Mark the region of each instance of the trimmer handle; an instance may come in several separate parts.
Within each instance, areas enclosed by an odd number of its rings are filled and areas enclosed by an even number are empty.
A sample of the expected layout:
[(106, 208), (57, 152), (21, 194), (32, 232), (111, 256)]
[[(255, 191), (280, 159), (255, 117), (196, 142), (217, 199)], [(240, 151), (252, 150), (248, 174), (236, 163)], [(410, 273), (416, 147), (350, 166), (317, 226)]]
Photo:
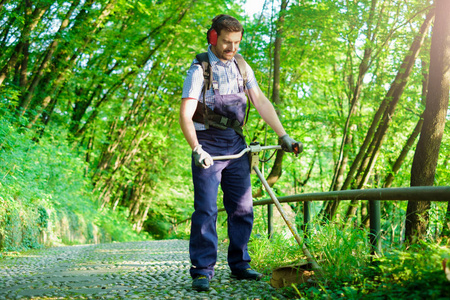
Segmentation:
[(297, 142), (292, 144), (295, 156), (298, 157), (298, 153), (299, 155), (302, 151), (303, 153), (303, 144), (301, 142)]

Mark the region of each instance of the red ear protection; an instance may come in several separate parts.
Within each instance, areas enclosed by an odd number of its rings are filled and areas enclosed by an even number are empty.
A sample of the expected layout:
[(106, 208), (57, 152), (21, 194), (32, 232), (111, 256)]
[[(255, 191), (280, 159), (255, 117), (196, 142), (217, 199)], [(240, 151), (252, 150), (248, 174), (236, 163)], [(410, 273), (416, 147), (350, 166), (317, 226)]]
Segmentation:
[[(211, 29), (208, 33), (208, 41), (211, 45), (216, 46), (217, 44), (218, 37), (217, 32), (215, 29)], [(242, 41), (242, 37), (241, 35), (241, 39)]]
[(217, 44), (217, 37), (218, 39), (217, 31), (215, 29), (211, 29), (208, 34), (208, 40), (211, 45), (216, 46)]

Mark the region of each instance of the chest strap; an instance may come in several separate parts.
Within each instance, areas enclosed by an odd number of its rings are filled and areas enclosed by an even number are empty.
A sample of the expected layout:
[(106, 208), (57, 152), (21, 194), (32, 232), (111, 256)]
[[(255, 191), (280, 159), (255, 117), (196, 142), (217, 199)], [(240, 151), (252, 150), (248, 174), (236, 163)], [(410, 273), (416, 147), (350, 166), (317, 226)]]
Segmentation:
[[(206, 128), (206, 122), (210, 126), (219, 129), (224, 130), (228, 128), (232, 128), (238, 134), (242, 137), (244, 137), (242, 126), (241, 126), (239, 121), (235, 119), (231, 119), (224, 116), (216, 113), (212, 109), (205, 105), (201, 102), (199, 102), (193, 117), (193, 121), (204, 124)], [(202, 114), (205, 110), (206, 114)]]
[[(240, 136), (244, 137), (242, 127), (237, 120), (233, 120), (221, 115), (217, 114), (206, 105), (206, 92), (212, 87), (212, 69), (207, 52), (196, 54), (196, 58), (201, 66), (203, 71), (204, 82), (203, 93), (203, 102), (199, 101), (197, 108), (192, 119), (196, 122), (204, 124), (207, 130), (210, 126), (220, 129), (233, 128)], [(236, 54), (235, 57), (239, 71), (243, 79), (243, 87), (245, 91), (248, 78), (245, 61), (240, 54)], [(246, 117), (244, 123), (247, 121), (250, 109), (250, 101), (248, 101)]]

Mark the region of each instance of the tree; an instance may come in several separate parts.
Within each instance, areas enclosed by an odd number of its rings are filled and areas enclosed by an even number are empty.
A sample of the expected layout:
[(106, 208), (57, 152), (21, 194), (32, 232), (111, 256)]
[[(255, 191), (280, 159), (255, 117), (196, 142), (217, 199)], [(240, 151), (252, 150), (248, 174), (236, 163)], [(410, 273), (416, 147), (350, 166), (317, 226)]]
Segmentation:
[[(269, 181), (279, 195), (298, 193), (295, 187), (301, 185), (301, 192), (315, 192), (341, 188), (347, 176), (350, 180), (348, 188), (358, 187), (353, 178), (366, 187), (391, 183), (394, 176), (396, 185), (409, 185), (409, 170), (405, 165), (411, 161), (423, 106), (418, 100), (423, 77), (417, 58), (408, 62), (414, 64), (403, 92), (398, 87), (399, 103), (385, 106), (371, 132), (379, 134), (362, 147), (370, 129), (371, 123), (390, 87), (397, 84), (394, 77), (403, 72), (402, 61), (409, 55), (417, 55), (410, 48), (429, 8), (427, 1), (381, 0), (339, 0), (265, 1), (266, 8), (257, 19), (242, 15), (239, 4), (231, 0), (169, 0), (165, 1), (139, 0), (34, 1), (0, 0), (0, 111), (10, 110), (11, 116), (23, 115), (13, 123), (30, 134), (35, 142), (47, 135), (67, 134), (73, 147), (90, 166), (84, 171), (104, 209), (124, 209), (137, 230), (156, 230), (161, 224), (179, 220), (190, 215), (192, 195), (189, 170), (189, 152), (176, 122), (183, 79), (195, 54), (203, 52), (206, 46), (205, 34), (213, 16), (227, 10), (243, 22), (245, 34), (239, 50), (252, 67), (259, 84), (276, 106), (287, 132), (306, 144), (300, 160), (280, 152), (267, 172)], [(263, 126), (260, 118), (249, 118), (247, 135), (260, 141), (265, 132), (270, 134), (267, 143), (276, 143), (276, 136)], [(445, 162), (437, 166), (442, 182), (450, 178), (450, 167), (445, 166)], [(420, 59), (428, 64), (429, 33), (421, 48)], [(450, 139), (444, 136), (441, 155), (450, 148)], [(355, 169), (351, 177), (348, 169), (355, 161)], [(8, 134), (8, 130), (0, 131), (0, 137)], [(359, 150), (363, 150), (360, 158), (356, 159)], [(2, 150), (9, 144), (5, 140)]]
[[(397, 74), (376, 113), (369, 128), (357, 155), (352, 164), (341, 189), (344, 190), (350, 187), (361, 189), (365, 184), (369, 174), (375, 163), (384, 138), (385, 137), (397, 105), (402, 95), (408, 81), (418, 55), (435, 12), (431, 11), (426, 17), (419, 31), (401, 65), (398, 69)], [(325, 216), (331, 220), (336, 212), (339, 201), (335, 201)], [(357, 201), (352, 202), (346, 214), (346, 220), (355, 214)]]
[[(450, 1), (446, 0), (438, 0), (435, 2), (436, 10), (435, 22), (433, 27), (430, 58), (429, 83), (423, 120), (423, 124), (415, 154), (411, 171), (411, 186), (432, 186), (434, 183), (437, 163), (448, 110), (449, 96), (450, 72), (450, 20), (447, 15), (450, 10)], [(418, 240), (423, 239), (426, 234), (429, 218), (429, 210), (431, 203), (428, 201), (408, 201), (406, 220), (406, 240), (410, 243), (414, 243)]]
[[(281, 105), (280, 88), (281, 64), (281, 49), (282, 45), (284, 28), (285, 16), (287, 10), (288, 0), (282, 0), (277, 25), (274, 47), (273, 87), (272, 92), (272, 101), (277, 105)], [(277, 181), (280, 177), (282, 173), (282, 166), (284, 151), (277, 151), (276, 157), (270, 173), (267, 179), (269, 186), (273, 186)], [(262, 186), (260, 189), (256, 190), (253, 194), (254, 197), (258, 197), (262, 196)], [(277, 109), (278, 116), (280, 114)]]

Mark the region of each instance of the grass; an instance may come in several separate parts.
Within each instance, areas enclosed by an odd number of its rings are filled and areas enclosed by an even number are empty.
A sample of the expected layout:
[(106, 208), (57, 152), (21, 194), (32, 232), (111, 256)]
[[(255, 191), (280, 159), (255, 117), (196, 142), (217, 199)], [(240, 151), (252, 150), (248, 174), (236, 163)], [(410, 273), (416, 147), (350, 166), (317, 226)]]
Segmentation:
[[(392, 242), (389, 238), (383, 240), (383, 255), (379, 257), (371, 256), (367, 229), (344, 227), (336, 223), (328, 224), (314, 224), (308, 239), (308, 248), (323, 269), (324, 277), (317, 281), (316, 285), (299, 284), (281, 289), (287, 299), (425, 299), (429, 300), (438, 299), (450, 299), (450, 283), (446, 278), (442, 266), (442, 261), (446, 258), (450, 260), (450, 239), (435, 239), (430, 235), (428, 241), (409, 247)], [(251, 266), (264, 274), (271, 274), (274, 268), (305, 262), (305, 257), (300, 246), (296, 242), (292, 235), (288, 233), (283, 222), (275, 220), (273, 237), (269, 240), (267, 237), (264, 210), (257, 208), (255, 212), (255, 224), (249, 245), (249, 249), (252, 259)], [(219, 248), (225, 251), (227, 245), (226, 214), (219, 214), (218, 223)], [(187, 234), (189, 227), (187, 223), (178, 229)], [(263, 280), (268, 280), (270, 276), (266, 276)]]
[[(306, 284), (299, 284), (284, 288), (285, 295), (290, 299), (425, 299), (450, 299), (450, 283), (446, 278), (442, 266), (442, 261), (446, 258), (450, 258), (450, 251), (448, 241), (431, 241), (408, 247), (395, 245), (398, 248), (384, 248), (385, 255), (379, 257), (369, 256), (368, 233), (365, 229), (343, 228), (335, 224), (315, 225), (308, 241), (308, 248), (324, 270), (324, 276), (318, 279), (316, 285)], [(305, 260), (301, 247), (297, 244), (292, 236), (276, 234), (271, 240), (264, 238), (253, 238), (249, 246), (251, 252), (252, 264), (255, 268), (266, 273), (270, 272), (276, 267), (298, 263)]]

